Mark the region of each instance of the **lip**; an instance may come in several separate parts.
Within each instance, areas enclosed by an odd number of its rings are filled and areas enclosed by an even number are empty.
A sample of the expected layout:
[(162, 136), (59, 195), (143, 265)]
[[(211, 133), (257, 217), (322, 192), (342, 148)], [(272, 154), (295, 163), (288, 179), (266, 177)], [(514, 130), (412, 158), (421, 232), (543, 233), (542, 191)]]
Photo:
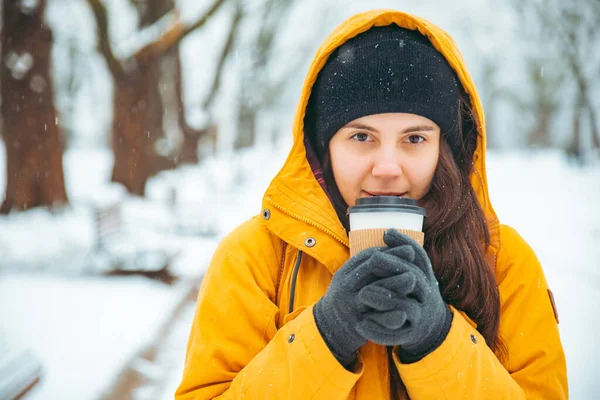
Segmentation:
[(362, 190), (362, 194), (363, 193), (367, 196), (371, 197), (372, 196), (393, 196), (400, 197), (404, 196), (408, 192), (401, 192), (403, 193), (397, 192), (376, 192), (378, 191), (371, 192), (364, 190)]

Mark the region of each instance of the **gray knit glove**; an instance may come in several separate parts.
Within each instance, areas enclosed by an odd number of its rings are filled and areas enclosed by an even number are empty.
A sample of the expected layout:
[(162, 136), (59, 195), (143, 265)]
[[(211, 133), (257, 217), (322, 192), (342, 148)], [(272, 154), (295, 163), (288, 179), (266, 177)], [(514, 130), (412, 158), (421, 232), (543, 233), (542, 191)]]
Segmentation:
[(446, 337), (451, 326), (452, 314), (442, 298), (428, 255), (422, 247), (411, 238), (391, 228), (384, 235), (384, 240), (389, 248), (381, 253), (377, 260), (384, 264), (377, 267), (382, 270), (390, 270), (395, 266), (395, 274), (370, 283), (359, 291), (358, 299), (364, 314), (356, 329), (358, 333), (367, 339), (382, 345), (400, 346), (400, 358), (402, 362), (415, 362), (439, 347)]
[(360, 347), (368, 340), (357, 332), (356, 327), (362, 318), (361, 311), (368, 309), (358, 301), (358, 292), (367, 285), (383, 277), (388, 277), (394, 273), (397, 266), (382, 262), (382, 257), (390, 257), (381, 252), (382, 248), (373, 247), (362, 251), (349, 259), (334, 275), (327, 292), (315, 305), (313, 309), (316, 324), (324, 340), (333, 354), (341, 364), (347, 367), (355, 360), (356, 354)]

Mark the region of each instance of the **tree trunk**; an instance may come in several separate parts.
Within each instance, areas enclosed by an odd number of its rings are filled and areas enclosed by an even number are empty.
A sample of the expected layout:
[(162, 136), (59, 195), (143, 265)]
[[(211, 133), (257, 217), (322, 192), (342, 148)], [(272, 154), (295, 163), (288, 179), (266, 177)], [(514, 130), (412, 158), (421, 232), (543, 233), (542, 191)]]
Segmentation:
[[(210, 116), (206, 125), (200, 131), (189, 126), (185, 118), (185, 108), (183, 102), (183, 85), (181, 71), (180, 60), (178, 56), (178, 68), (177, 83), (179, 103), (179, 107), (180, 125), (183, 131), (183, 143), (181, 151), (180, 163), (195, 164), (199, 163), (198, 147), (200, 145), (206, 148), (206, 153), (216, 153), (217, 127), (212, 121)], [(202, 108), (209, 113), (213, 102), (216, 97), (220, 87), (226, 62), (232, 51), (244, 12), (244, 8), (242, 4), (238, 3), (229, 28), (229, 32), (218, 61), (215, 75), (210, 89), (202, 104)]]
[(537, 120), (535, 126), (528, 136), (528, 144), (533, 147), (544, 148), (551, 147), (550, 124), (554, 111), (552, 106), (546, 103), (544, 99), (538, 97), (537, 112), (536, 116)]
[(592, 130), (592, 143), (594, 148), (600, 150), (600, 131), (597, 124), (595, 111), (591, 105), (588, 105), (588, 110), (590, 117), (590, 122)]
[(600, 131), (597, 122), (596, 111), (597, 111), (594, 107), (588, 91), (586, 89), (586, 96), (587, 110), (589, 114), (589, 120), (591, 128), (592, 140), (592, 146), (596, 149), (600, 149)]
[(50, 75), (50, 57), (52, 41), (52, 33), (43, 20), (47, 0), (41, 0), (30, 5), (12, 0), (3, 0), (2, 51), (2, 59), (0, 70), (4, 143), (6, 147), (7, 173), (5, 200), (0, 208), (0, 213), (7, 213), (12, 210), (24, 210), (38, 206), (55, 207), (68, 203), (64, 180), (62, 160), (63, 146), (57, 120), (57, 114), (54, 104), (53, 87)]
[(144, 120), (146, 132), (151, 134), (146, 136), (150, 141), (146, 155), (147, 157), (147, 173), (148, 177), (152, 177), (162, 171), (175, 168), (177, 165), (177, 156), (175, 147), (173, 137), (169, 137), (165, 129), (165, 121), (168, 116), (167, 113), (174, 114), (178, 106), (173, 103), (175, 99), (171, 99), (163, 92), (172, 90), (165, 85), (173, 85), (172, 81), (164, 82), (164, 65), (174, 65), (173, 54), (175, 49), (171, 49), (161, 57), (152, 61), (147, 64), (148, 68), (152, 69), (152, 74), (147, 76), (146, 86), (147, 85), (146, 100), (148, 107), (146, 117)]
[[(112, 181), (123, 184), (131, 194), (144, 196), (146, 183), (148, 178), (163, 170), (175, 167), (175, 161), (157, 153), (157, 141), (164, 138), (163, 121), (163, 106), (159, 87), (161, 75), (161, 58), (147, 60), (134, 71), (121, 77), (115, 77), (114, 117), (112, 142), (114, 154), (114, 163), (112, 177)], [(140, 8), (142, 27), (150, 25), (160, 18), (167, 11), (162, 6), (164, 2), (158, 2), (152, 1)]]
[(247, 106), (244, 102), (240, 106), (238, 121), (238, 132), (234, 146), (236, 150), (253, 146), (255, 141), (256, 119), (258, 110), (255, 108)]
[[(216, 0), (194, 24), (185, 24), (179, 19), (155, 40), (139, 49), (124, 61), (133, 68), (124, 68), (124, 63), (116, 57), (112, 50), (108, 32), (108, 16), (103, 2), (99, 0), (87, 0), (96, 21), (98, 47), (106, 61), (115, 82), (112, 142), (115, 160), (113, 169), (112, 180), (121, 183), (133, 194), (144, 195), (146, 182), (149, 177), (160, 171), (175, 167), (176, 160), (173, 154), (163, 155), (170, 151), (170, 143), (165, 138), (163, 126), (163, 107), (160, 94), (161, 60), (174, 52), (179, 43), (187, 34), (203, 26), (227, 0)], [(168, 12), (177, 13), (174, 7), (174, 0), (131, 0), (140, 15), (140, 27), (150, 26)]]
[(181, 60), (178, 53), (177, 61), (176, 82), (178, 106), (178, 118), (180, 127), (182, 128), (183, 140), (179, 162), (186, 164), (196, 164), (199, 162), (198, 151), (198, 141), (200, 137), (199, 133), (188, 125), (185, 116), (185, 105), (183, 99), (183, 85), (181, 65)]
[(575, 108), (573, 118), (573, 134), (572, 139), (566, 149), (566, 154), (577, 162), (579, 163), (583, 163), (583, 158), (581, 142), (581, 133), (582, 107), (582, 97), (580, 92), (578, 103)]
[[(293, 1), (269, 0), (263, 4), (260, 28), (255, 40), (251, 47), (250, 65), (241, 79), (240, 88), (237, 128), (238, 130), (236, 140), (234, 144), (235, 149), (254, 146), (256, 140), (257, 124), (259, 112), (269, 108), (276, 104), (281, 94), (283, 85), (286, 81), (272, 79), (269, 75), (269, 65), (272, 61), (273, 47), (277, 33), (286, 22), (294, 3)], [(288, 74), (301, 65), (288, 60)], [(301, 56), (298, 61), (304, 62)], [(235, 29), (232, 34), (235, 36)]]
[(198, 145), (199, 135), (195, 134), (196, 131), (187, 132), (184, 128), (184, 139), (179, 160), (181, 164), (191, 164), (191, 165), (199, 163), (198, 150), (197, 152)]
[(198, 142), (202, 133), (189, 126), (185, 117), (185, 105), (183, 99), (183, 82), (182, 77), (181, 62), (179, 54), (177, 56), (177, 67), (176, 82), (178, 106), (178, 116), (179, 124), (182, 130), (183, 138), (179, 162), (185, 164), (196, 164), (199, 162), (198, 149)]
[(179, 125), (182, 130), (183, 140), (179, 158), (179, 162), (183, 164), (197, 164), (199, 161), (198, 149), (199, 139), (206, 134), (208, 128), (201, 130), (197, 130), (191, 127), (187, 122), (185, 116), (185, 105), (183, 99), (183, 83), (180, 54), (178, 50), (176, 61), (176, 76), (175, 80), (176, 84), (176, 94), (178, 105), (178, 109), (177, 107)]
[(151, 143), (149, 137), (151, 133), (146, 131), (145, 117), (148, 113), (148, 105), (145, 100), (146, 84), (144, 77), (145, 72), (140, 70), (141, 74), (133, 79), (127, 79), (115, 80), (114, 107), (112, 138), (112, 144), (114, 156), (114, 162), (111, 181), (122, 184), (130, 193), (143, 196), (145, 192), (145, 184), (148, 178), (146, 153), (151, 150)]
[(164, 154), (159, 154), (157, 142), (165, 137), (163, 126), (163, 106), (159, 90), (160, 72), (160, 59), (139, 67), (135, 75), (127, 75), (124, 79), (115, 80), (115, 87), (113, 133), (112, 142), (114, 154), (114, 163), (112, 181), (123, 184), (130, 193), (141, 196), (145, 195), (145, 184), (150, 177), (164, 170), (174, 168), (176, 164), (174, 159)]
[[(584, 109), (588, 111), (592, 138), (592, 145), (600, 147), (600, 134), (596, 122), (596, 111), (593, 105), (589, 92), (590, 82), (584, 74), (582, 65), (585, 63), (585, 57), (580, 57), (571, 51), (567, 51), (570, 66), (572, 71), (575, 76), (577, 85), (579, 90), (577, 107), (579, 108), (578, 115), (582, 114)], [(577, 40), (575, 32), (569, 32), (568, 36), (571, 46), (576, 46)], [(582, 163), (583, 161), (582, 151), (579, 150), (578, 157)]]

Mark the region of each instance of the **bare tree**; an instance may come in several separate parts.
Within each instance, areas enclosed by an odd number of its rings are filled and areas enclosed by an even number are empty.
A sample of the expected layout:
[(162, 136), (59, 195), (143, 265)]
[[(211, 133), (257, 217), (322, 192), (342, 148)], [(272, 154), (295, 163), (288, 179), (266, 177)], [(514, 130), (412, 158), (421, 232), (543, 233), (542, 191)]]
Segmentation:
[(482, 66), (480, 92), (481, 93), (482, 101), (486, 111), (486, 129), (488, 148), (495, 148), (499, 147), (498, 138), (494, 122), (495, 110), (499, 101), (502, 96), (502, 86), (498, 84), (496, 79), (499, 68), (498, 63), (494, 60), (482, 57), (481, 62)]
[(528, 70), (529, 80), (533, 87), (534, 95), (530, 107), (536, 117), (535, 123), (528, 135), (528, 144), (533, 147), (549, 148), (553, 146), (551, 134), (551, 127), (552, 121), (560, 105), (557, 94), (561, 86), (564, 74), (555, 69), (548, 71), (543, 70), (546, 63), (538, 58), (533, 58), (528, 63)]
[(194, 164), (199, 162), (199, 158), (197, 150), (199, 142), (207, 142), (212, 148), (213, 154), (216, 149), (216, 145), (217, 127), (211, 114), (210, 116), (212, 105), (221, 86), (225, 65), (231, 54), (239, 31), (241, 21), (244, 16), (244, 10), (242, 2), (238, 0), (235, 5), (235, 10), (231, 19), (227, 36), (217, 62), (216, 72), (208, 93), (200, 106), (209, 116), (204, 127), (197, 129), (192, 128), (187, 122), (185, 116), (185, 107), (183, 103), (183, 81), (180, 72), (176, 80), (177, 83), (179, 104), (179, 117), (180, 125), (183, 131), (183, 144), (180, 159), (180, 163)]
[(576, 105), (574, 108), (574, 112), (572, 120), (572, 137), (570, 141), (565, 150), (566, 154), (570, 157), (575, 161), (579, 163), (583, 163), (583, 152), (581, 128), (582, 119), (582, 115), (584, 110), (585, 99), (584, 99), (581, 91), (579, 91)]
[(180, 21), (177, 10), (173, 8), (173, 3), (156, 0), (139, 1), (135, 0), (134, 4), (141, 14), (141, 27), (151, 25), (163, 15), (175, 22), (157, 38), (121, 60), (115, 56), (108, 35), (108, 20), (106, 10), (100, 0), (88, 0), (96, 20), (99, 42), (99, 49), (104, 56), (115, 81), (114, 112), (112, 143), (115, 159), (112, 180), (121, 183), (133, 194), (144, 195), (146, 180), (158, 171), (175, 166), (175, 160), (160, 145), (163, 138), (163, 109), (161, 101), (161, 94), (158, 88), (161, 75), (161, 59), (168, 57), (175, 68), (179, 68), (179, 63), (172, 60), (178, 57), (177, 45), (187, 34), (204, 25), (227, 0), (215, 0), (202, 17), (189, 26)]
[(555, 50), (551, 63), (554, 67), (564, 69), (574, 83), (573, 98), (564, 105), (572, 109), (573, 117), (571, 141), (566, 150), (577, 157), (583, 156), (581, 143), (582, 139), (584, 124), (588, 125), (594, 147), (600, 148), (600, 129), (597, 112), (594, 104), (592, 88), (600, 83), (600, 60), (597, 50), (600, 45), (600, 2), (577, 0), (570, 2), (563, 2), (555, 0), (546, 0), (540, 1), (530, 0), (524, 3), (520, 2), (518, 6), (525, 13), (529, 13), (530, 18), (528, 22), (532, 22), (539, 27), (539, 41), (544, 43), (546, 50)]
[(54, 207), (66, 204), (68, 200), (65, 188), (62, 160), (63, 146), (57, 120), (57, 113), (54, 105), (53, 86), (50, 76), (50, 55), (52, 44), (52, 33), (43, 20), (48, 1), (29, 2), (10, 0), (3, 0), (3, 15), (1, 41), (2, 45), (2, 60), (0, 70), (2, 105), (3, 133), (7, 159), (7, 175), (5, 199), (0, 209), (0, 213), (7, 213), (12, 210), (23, 210), (38, 206)]
[(234, 46), (240, 25), (240, 23), (245, 14), (242, 2), (238, 0), (236, 4), (234, 13), (230, 25), (227, 37), (217, 63), (216, 73), (209, 91), (204, 101), (202, 106), (205, 110), (209, 110), (220, 88), (225, 64), (231, 53)]
[(266, 0), (259, 20), (263, 21), (260, 29), (251, 48), (250, 61), (251, 65), (240, 74), (240, 90), (238, 110), (238, 123), (237, 136), (234, 146), (237, 149), (252, 146), (256, 138), (256, 132), (257, 116), (260, 110), (267, 108), (277, 102), (281, 95), (283, 87), (291, 74), (293, 74), (302, 61), (302, 57), (297, 58), (296, 62), (292, 61), (287, 73), (276, 81), (268, 77), (269, 64), (273, 58), (273, 46), (276, 35), (285, 24), (294, 2), (286, 0)]
[[(587, 114), (593, 144), (596, 149), (600, 149), (600, 129), (598, 122), (597, 111), (593, 103), (591, 87), (599, 82), (600, 64), (597, 60), (590, 60), (590, 52), (595, 52), (600, 44), (600, 11), (597, 5), (581, 8), (571, 8), (563, 9), (561, 15), (567, 23), (562, 25), (563, 30), (562, 35), (558, 35), (565, 53), (567, 64), (572, 75), (575, 79), (577, 88), (576, 95), (573, 128), (573, 137), (567, 151), (576, 155), (578, 159), (582, 159), (581, 146), (581, 136), (582, 118)], [(590, 69), (594, 73), (589, 73)]]

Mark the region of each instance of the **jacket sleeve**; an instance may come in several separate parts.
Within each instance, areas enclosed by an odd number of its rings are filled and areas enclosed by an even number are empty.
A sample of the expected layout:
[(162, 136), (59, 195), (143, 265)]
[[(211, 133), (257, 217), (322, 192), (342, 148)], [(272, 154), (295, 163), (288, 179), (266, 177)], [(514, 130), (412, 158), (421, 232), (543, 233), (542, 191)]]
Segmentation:
[(442, 345), (423, 359), (413, 364), (403, 364), (395, 357), (396, 365), (411, 399), (493, 398), (498, 399), (568, 399), (566, 363), (547, 283), (540, 264), (534, 252), (515, 230), (507, 226), (501, 226), (501, 248), (497, 262), (497, 276), (501, 300), (500, 337), (507, 353), (499, 360), (467, 317), (453, 309), (454, 317), (450, 332)]
[(362, 363), (358, 362), (354, 372), (347, 371), (332, 355), (316, 327), (311, 307), (299, 310), (295, 317), (278, 330), (276, 324), (279, 311), (273, 300), (275, 296), (275, 285), (280, 264), (271, 236), (259, 220), (254, 219), (239, 227), (221, 242), (213, 258), (202, 283), (197, 302), (197, 307), (188, 344), (182, 381), (175, 395), (175, 399), (230, 399), (311, 398), (346, 399), (362, 372)]

